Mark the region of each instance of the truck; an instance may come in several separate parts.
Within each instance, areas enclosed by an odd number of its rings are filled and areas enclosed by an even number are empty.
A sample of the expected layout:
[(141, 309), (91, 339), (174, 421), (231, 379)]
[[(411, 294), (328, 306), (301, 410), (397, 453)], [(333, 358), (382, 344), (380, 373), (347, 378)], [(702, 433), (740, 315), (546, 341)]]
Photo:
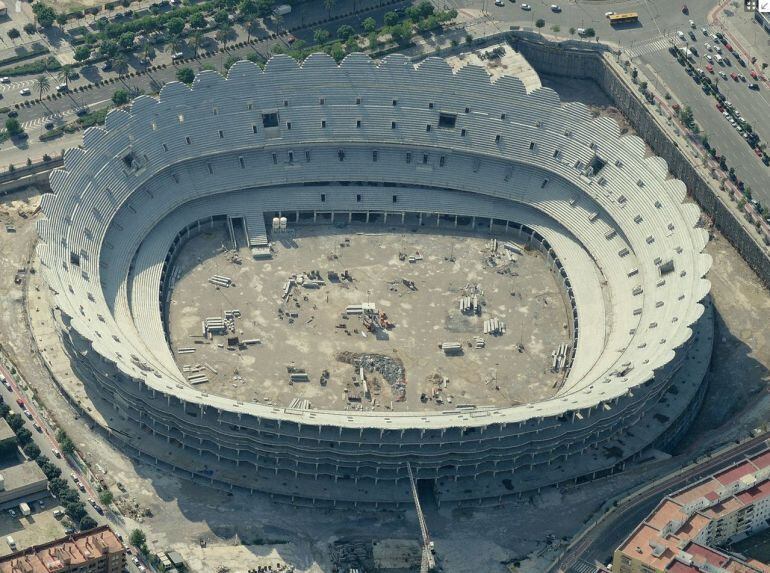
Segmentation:
[(28, 516), (32, 513), (30, 507), (27, 503), (23, 502), (19, 504), (19, 510), (22, 516)]
[(273, 13), (279, 16), (284, 16), (290, 13), (291, 13), (292, 9), (291, 5), (285, 4), (283, 4), (276, 6)]

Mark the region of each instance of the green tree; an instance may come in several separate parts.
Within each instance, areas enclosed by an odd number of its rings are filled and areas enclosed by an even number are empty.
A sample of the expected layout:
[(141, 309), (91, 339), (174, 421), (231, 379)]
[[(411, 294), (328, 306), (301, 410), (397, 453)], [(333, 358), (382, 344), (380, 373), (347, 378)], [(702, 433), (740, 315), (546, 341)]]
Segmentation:
[(396, 12), (391, 11), (384, 13), (384, 22), (386, 26), (393, 26), (397, 24), (400, 20), (399, 16)]
[(343, 46), (340, 42), (336, 42), (328, 47), (328, 53), (335, 61), (339, 63), (344, 58), (346, 54), (345, 50)]
[[(24, 420), (21, 415), (11, 412), (7, 415), (6, 420), (10, 427), (15, 433), (19, 429), (24, 426)], [(6, 129), (8, 129), (8, 123), (6, 120)], [(15, 119), (14, 117), (10, 119)]]
[(125, 74), (128, 70), (128, 61), (125, 55), (121, 53), (114, 57), (112, 61), (113, 69), (119, 74)]
[(328, 30), (321, 28), (319, 28), (314, 31), (314, 39), (315, 43), (320, 44), (326, 43), (329, 40), (330, 34)]
[(338, 28), (337, 32), (337, 36), (341, 41), (346, 41), (356, 33), (354, 29), (351, 25), (344, 24)]
[(180, 35), (184, 29), (185, 25), (185, 21), (179, 17), (174, 17), (168, 21), (166, 26), (169, 33), (173, 35)]
[(134, 33), (130, 31), (126, 31), (119, 36), (118, 43), (120, 49), (124, 51), (128, 51), (132, 49), (134, 45), (135, 37)]
[(103, 505), (108, 506), (112, 503), (114, 497), (111, 491), (106, 489), (101, 492), (99, 497), (100, 501)]
[(269, 16), (273, 13), (274, 5), (274, 0), (256, 0), (257, 8), (257, 16), (261, 18), (265, 18)]
[(86, 531), (95, 528), (98, 524), (93, 518), (86, 514), (80, 519), (79, 526), (80, 531)]
[(39, 25), (44, 28), (48, 28), (53, 25), (56, 18), (56, 13), (53, 8), (41, 2), (36, 2), (32, 7), (33, 12)]
[(26, 34), (31, 35), (35, 33), (36, 29), (34, 24), (30, 22), (29, 22), (25, 24), (24, 23), (23, 29)]
[(197, 30), (191, 34), (190, 39), (191, 46), (193, 47), (195, 55), (197, 58), (200, 47), (201, 47), (204, 35), (200, 30)]
[(229, 16), (226, 10), (219, 10), (214, 16), (214, 20), (219, 27), (220, 27), (229, 23)]
[(99, 53), (103, 56), (110, 58), (114, 58), (117, 54), (119, 50), (119, 46), (115, 41), (109, 40), (104, 40), (99, 47)]
[(137, 547), (143, 547), (146, 543), (146, 536), (144, 532), (140, 529), (135, 529), (131, 531), (129, 537), (129, 541), (130, 545)]
[(256, 0), (242, 0), (238, 5), (238, 12), (244, 20), (250, 20), (258, 16), (258, 6)]
[(56, 22), (63, 30), (64, 24), (65, 26), (68, 20), (67, 15), (63, 13), (60, 13), (56, 14), (55, 19)]
[(573, 37), (576, 32), (576, 28), (574, 27), (570, 27), (569, 30), (570, 35)]
[(18, 29), (14, 28), (10, 28), (7, 33), (8, 37), (13, 40), (18, 39), (21, 35)]
[(191, 28), (198, 29), (202, 29), (207, 27), (207, 22), (203, 14), (199, 12), (195, 12), (195, 13), (191, 15), (188, 21)]
[(61, 493), (69, 488), (67, 481), (60, 477), (49, 478), (49, 489), (52, 493), (58, 497), (61, 497)]
[(184, 67), (177, 70), (176, 77), (180, 82), (187, 84), (191, 84), (195, 77), (195, 73), (190, 67)]
[(551, 30), (555, 33), (559, 33), (560, 31), (560, 27), (559, 25), (555, 25), (551, 27)]
[(330, 19), (331, 15), (331, 12), (334, 7), (336, 0), (324, 0), (324, 5), (327, 11), (327, 15)]
[(79, 522), (83, 517), (87, 515), (85, 507), (83, 503), (79, 501), (73, 502), (66, 502), (64, 506), (66, 514), (75, 522)]
[(40, 456), (40, 448), (34, 442), (30, 442), (23, 448), (24, 452), (30, 459), (35, 460)]
[(90, 46), (84, 45), (80, 45), (75, 48), (74, 53), (74, 59), (78, 62), (84, 62), (90, 58), (91, 50)]
[(129, 92), (125, 89), (118, 89), (113, 93), (112, 98), (113, 103), (117, 106), (125, 105), (129, 102), (130, 98)]
[(371, 17), (367, 17), (362, 23), (362, 26), (365, 32), (370, 33), (377, 29), (377, 25), (375, 19)]
[(535, 26), (539, 29), (542, 29), (545, 25), (545, 20), (541, 18), (535, 22)]
[(223, 48), (225, 48), (232, 32), (232, 28), (226, 24), (220, 27), (217, 31), (215, 36), (217, 40), (222, 43)]
[(594, 29), (589, 27), (585, 30), (584, 35), (589, 38), (595, 37), (596, 33)]
[[(10, 136), (15, 136), (25, 132), (19, 121), (15, 118), (8, 118), (5, 122), (5, 128)], [(23, 420), (19, 417), (19, 418), (23, 426)], [(10, 427), (15, 430), (13, 426)], [(10, 420), (8, 420), (10, 426)]]
[(68, 64), (64, 64), (61, 68), (57, 75), (57, 80), (60, 84), (64, 84), (68, 90), (69, 84), (70, 76), (72, 73), (72, 66)]
[(32, 436), (30, 431), (25, 427), (21, 427), (16, 433), (17, 441), (20, 445), (24, 446), (30, 443)]

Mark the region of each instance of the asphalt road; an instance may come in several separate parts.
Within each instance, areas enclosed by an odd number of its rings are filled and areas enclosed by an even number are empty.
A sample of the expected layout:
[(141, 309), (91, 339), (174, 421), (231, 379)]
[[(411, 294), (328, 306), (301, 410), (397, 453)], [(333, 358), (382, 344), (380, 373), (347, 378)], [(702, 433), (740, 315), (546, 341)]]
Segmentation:
[[(637, 56), (632, 60), (646, 75), (651, 77), (653, 85), (663, 93), (670, 92), (685, 104), (691, 106), (696, 121), (720, 155), (725, 155), (729, 166), (735, 167), (737, 177), (751, 188), (755, 197), (766, 205), (770, 205), (770, 189), (767, 185), (770, 171), (754, 153), (747, 143), (716, 108), (716, 100), (702, 91), (702, 87), (686, 74), (686, 70), (667, 51), (678, 29), (687, 34), (690, 29), (688, 20), (692, 19), (697, 26), (693, 31), (697, 40), (693, 41), (687, 36), (687, 44), (697, 46), (698, 54), (696, 66), (705, 70), (708, 62), (705, 54), (716, 54), (706, 50), (704, 43), (716, 44), (713, 40), (702, 33), (701, 28), (705, 27), (712, 33), (718, 30), (706, 23), (706, 14), (715, 5), (703, 2), (689, 3), (690, 15), (681, 14), (681, 5), (677, 2), (669, 2), (669, 9), (664, 13), (655, 13), (653, 9), (648, 12), (650, 19), (661, 24), (661, 34), (629, 48), (631, 54)], [(719, 89), (751, 125), (765, 143), (770, 139), (770, 123), (767, 119), (770, 114), (769, 93), (762, 84), (759, 91), (748, 90), (747, 84), (753, 81), (749, 76), (750, 62), (744, 55), (748, 68), (740, 67), (735, 58), (722, 46), (723, 54), (732, 64), (724, 66), (713, 63), (715, 72), (721, 70), (727, 74), (728, 80), (719, 78)], [(728, 76), (732, 71), (747, 76), (747, 82), (736, 82)], [(659, 9), (666, 4), (658, 2), (654, 5)], [(683, 43), (677, 39), (678, 46)]]
[[(75, 489), (84, 505), (88, 514), (100, 525), (107, 524), (116, 529), (115, 523), (111, 522), (106, 516), (95, 511), (88, 501), (88, 497), (98, 500), (98, 494), (87, 478), (80, 470), (78, 466), (69, 460), (67, 456), (61, 453), (61, 447), (56, 438), (54, 432), (34, 403), (20, 388), (4, 365), (0, 363), (0, 371), (10, 386), (10, 390), (4, 385), (0, 384), (0, 395), (12, 411), (20, 415), (25, 422), (25, 426), (31, 432), (34, 443), (40, 448), (41, 454), (45, 456), (62, 471), (61, 476), (74, 488), (71, 476), (74, 473), (85, 488), (85, 493)], [(28, 410), (32, 416), (31, 421), (24, 415), (24, 409)], [(129, 571), (139, 571), (134, 564), (130, 562)], [(35, 422), (42, 430), (37, 431), (30, 422)], [(16, 399), (22, 399), (24, 407), (19, 406)], [(60, 452), (60, 458), (54, 454), (53, 450)], [(123, 531), (122, 534), (126, 540), (127, 532)], [(108, 513), (110, 509), (105, 509)]]
[(765, 441), (769, 437), (765, 434), (736, 445), (728, 451), (717, 455), (681, 474), (677, 473), (663, 480), (654, 487), (621, 505), (606, 519), (588, 533), (581, 541), (568, 551), (550, 571), (569, 572), (572, 566), (581, 561), (592, 563), (596, 561), (607, 563), (614, 551), (631, 532), (665, 495), (682, 488), (686, 485), (713, 473), (719, 468), (725, 467), (765, 448)]

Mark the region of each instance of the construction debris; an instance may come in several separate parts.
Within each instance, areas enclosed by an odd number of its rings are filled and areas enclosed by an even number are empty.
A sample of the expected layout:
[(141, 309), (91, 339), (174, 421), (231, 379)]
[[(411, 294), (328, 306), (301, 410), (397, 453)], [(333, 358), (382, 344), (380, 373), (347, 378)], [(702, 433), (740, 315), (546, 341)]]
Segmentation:
[(208, 282), (217, 286), (227, 288), (234, 285), (234, 284), (231, 278), (220, 275), (214, 275), (208, 279)]
[(462, 344), (459, 342), (445, 342), (440, 345), (441, 350), (443, 351), (445, 355), (457, 355), (462, 353)]
[(553, 372), (557, 372), (566, 368), (567, 367), (568, 351), (570, 347), (569, 343), (564, 343), (559, 345), (557, 349), (551, 353), (552, 359), (552, 365), (551, 369)]
[(506, 329), (505, 323), (496, 318), (492, 318), (484, 321), (484, 328), (483, 333), (486, 335), (492, 335), (496, 336), (505, 333)]
[(359, 373), (361, 368), (366, 372), (378, 372), (390, 385), (396, 401), (405, 401), (406, 384), (405, 371), (403, 363), (400, 359), (378, 354), (342, 352), (335, 357), (338, 361), (350, 364), (354, 366)]

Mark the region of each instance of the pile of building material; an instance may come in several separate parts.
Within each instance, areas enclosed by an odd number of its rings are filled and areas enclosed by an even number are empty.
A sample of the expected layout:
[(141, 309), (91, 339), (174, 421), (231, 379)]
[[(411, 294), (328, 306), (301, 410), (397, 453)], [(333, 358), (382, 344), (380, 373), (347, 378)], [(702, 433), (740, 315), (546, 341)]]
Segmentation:
[(233, 285), (233, 282), (231, 278), (220, 275), (214, 275), (208, 279), (208, 282), (217, 286), (227, 288)]
[(457, 355), (462, 353), (462, 344), (459, 342), (445, 342), (440, 345), (441, 350), (443, 351), (445, 355)]
[(298, 382), (309, 382), (310, 380), (308, 373), (302, 368), (297, 368), (292, 366), (288, 366), (287, 371), (289, 375), (289, 379), (291, 383)]
[(464, 296), (460, 298), (459, 309), (462, 313), (467, 314), (474, 314), (479, 315), (481, 312), (481, 308), (477, 294), (470, 295)]
[(309, 400), (300, 398), (294, 398), (288, 407), (291, 409), (297, 409), (306, 410), (311, 409), (311, 404)]
[(349, 305), (347, 306), (344, 314), (351, 316), (358, 315), (371, 315), (376, 314), (376, 304), (367, 302), (354, 305)]
[(475, 348), (480, 349), (485, 347), (485, 340), (481, 337), (475, 336), (477, 337), (473, 337), (473, 344)]
[(557, 372), (566, 368), (567, 367), (568, 351), (570, 347), (569, 343), (564, 343), (559, 345), (559, 347), (551, 353), (552, 359), (552, 371)]
[(207, 317), (202, 323), (203, 336), (209, 338), (213, 335), (223, 335), (227, 333), (228, 329), (225, 319), (221, 317)]
[(505, 333), (506, 329), (505, 323), (496, 318), (492, 318), (484, 321), (484, 325), (483, 332), (486, 335), (494, 335), (496, 336)]

